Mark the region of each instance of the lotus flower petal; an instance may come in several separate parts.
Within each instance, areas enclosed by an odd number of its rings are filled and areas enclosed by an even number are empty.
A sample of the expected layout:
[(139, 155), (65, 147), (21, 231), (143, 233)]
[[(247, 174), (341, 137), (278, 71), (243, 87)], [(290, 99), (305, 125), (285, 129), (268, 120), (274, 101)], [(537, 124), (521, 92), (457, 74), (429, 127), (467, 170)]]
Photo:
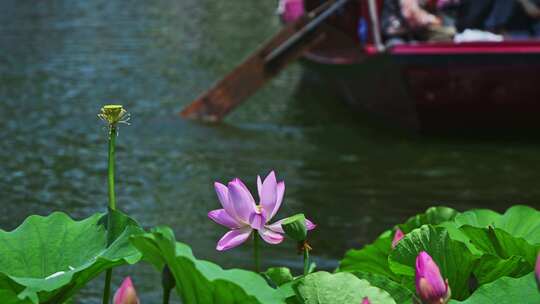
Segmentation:
[(369, 297), (364, 297), (362, 303), (360, 304), (371, 304), (371, 303), (368, 298)]
[(208, 217), (218, 224), (225, 226), (231, 229), (236, 229), (241, 227), (242, 225), (237, 220), (233, 218), (227, 213), (225, 209), (216, 209), (218, 210), (213, 210), (208, 213)]
[[(266, 225), (266, 229), (267, 228), (275, 232), (283, 234), (285, 233), (281, 225), (283, 221), (284, 220), (279, 220), (270, 225)], [(316, 224), (314, 224), (311, 220), (307, 219), (306, 218), (306, 222), (305, 222), (307, 231), (308, 230), (312, 230), (316, 228)]]
[(316, 224), (315, 224), (311, 221), (312, 220), (306, 219), (306, 229), (308, 230), (312, 230), (316, 228)]
[(224, 185), (218, 182), (215, 182), (214, 185), (215, 190), (219, 200), (223, 208), (232, 218), (237, 219), (238, 219), (233, 205), (232, 204), (231, 200), (229, 198), (229, 193), (228, 188)]
[(266, 227), (266, 228), (278, 233), (284, 234), (285, 233), (281, 225), (281, 224), (283, 220), (280, 220), (275, 222), (272, 224), (264, 226)]
[(264, 210), (266, 210), (267, 214), (271, 215), (275, 207), (277, 198), (277, 183), (275, 174), (272, 170), (264, 180), (261, 186), (259, 187), (260, 178), (258, 178), (258, 184), (260, 204)]
[(245, 242), (249, 237), (252, 231), (251, 227), (245, 227), (238, 229), (232, 230), (228, 232), (219, 240), (216, 248), (218, 251), (222, 251), (230, 249), (235, 247)]
[(257, 175), (257, 187), (259, 199), (262, 197), (262, 189), (263, 181), (262, 183), (261, 179), (259, 175)]
[(250, 226), (254, 229), (256, 229), (258, 230), (263, 228), (266, 222), (266, 214), (265, 210), (261, 210), (261, 213), (255, 212), (250, 215), (249, 222)]
[(282, 181), (281, 181), (277, 183), (276, 190), (276, 202), (273, 209), (271, 213), (270, 212), (269, 220), (275, 216), (275, 215), (279, 210), (281, 206), (283, 199), (285, 191), (285, 183)]
[(277, 244), (281, 243), (284, 239), (284, 237), (282, 234), (278, 233), (266, 228), (266, 227), (261, 228), (263, 229), (258, 230), (258, 232), (262, 239), (266, 242), (270, 244)]
[(229, 200), (231, 201), (238, 219), (245, 223), (249, 223), (249, 218), (251, 214), (256, 212), (255, 203), (251, 194), (244, 185), (238, 178), (228, 184), (228, 188)]
[(114, 304), (139, 304), (139, 300), (137, 296), (136, 291), (133, 285), (130, 277), (126, 277), (120, 287), (116, 292), (114, 296)]

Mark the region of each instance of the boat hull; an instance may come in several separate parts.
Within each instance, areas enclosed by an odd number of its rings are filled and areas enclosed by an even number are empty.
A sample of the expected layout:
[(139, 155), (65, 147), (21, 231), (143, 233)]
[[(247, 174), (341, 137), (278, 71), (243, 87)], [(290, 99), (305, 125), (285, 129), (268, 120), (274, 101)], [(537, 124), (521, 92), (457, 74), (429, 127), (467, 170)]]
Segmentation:
[(362, 110), (393, 124), (411, 129), (428, 131), (435, 130), (466, 130), (538, 128), (540, 109), (540, 49), (532, 49), (517, 45), (503, 51), (495, 51), (494, 45), (490, 48), (470, 49), (471, 46), (457, 46), (448, 45), (442, 48), (412, 47), (405, 46), (385, 53), (372, 54), (357, 62), (335, 64), (319, 60), (312, 56), (306, 56), (303, 64), (323, 75), (326, 82), (338, 90), (349, 103)]

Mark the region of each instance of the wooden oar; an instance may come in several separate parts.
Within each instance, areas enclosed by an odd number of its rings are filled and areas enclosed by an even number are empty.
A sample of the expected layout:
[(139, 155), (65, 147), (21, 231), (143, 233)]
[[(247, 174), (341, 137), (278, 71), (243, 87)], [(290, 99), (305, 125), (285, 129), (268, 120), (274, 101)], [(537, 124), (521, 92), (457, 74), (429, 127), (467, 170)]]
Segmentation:
[(324, 39), (325, 32), (321, 28), (325, 20), (346, 4), (350, 0), (332, 0), (326, 2), (297, 21), (285, 27), (240, 64), (236, 68), (180, 112), (183, 117), (208, 121), (218, 121), (255, 92), (290, 63), (301, 56), (304, 52)]

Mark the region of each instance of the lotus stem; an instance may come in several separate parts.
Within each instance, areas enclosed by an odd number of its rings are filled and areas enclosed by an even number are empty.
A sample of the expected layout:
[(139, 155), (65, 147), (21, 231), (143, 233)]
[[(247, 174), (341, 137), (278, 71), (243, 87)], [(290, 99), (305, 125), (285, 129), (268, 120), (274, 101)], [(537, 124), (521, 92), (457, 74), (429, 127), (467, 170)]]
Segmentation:
[[(108, 207), (107, 228), (107, 243), (108, 247), (114, 240), (113, 239), (114, 236), (111, 232), (113, 227), (114, 227), (112, 211), (116, 210), (115, 185), (115, 147), (117, 132), (115, 124), (111, 124), (109, 130), (108, 158), (108, 192), (109, 202)], [(110, 297), (110, 288), (112, 277), (112, 269), (108, 269), (106, 272), (105, 282), (103, 294), (103, 304), (108, 304)]]
[[(114, 224), (113, 213), (116, 209), (115, 186), (115, 146), (117, 134), (117, 128), (119, 123), (129, 124), (128, 122), (130, 117), (129, 115), (122, 105), (106, 105), (101, 108), (100, 112), (97, 116), (108, 125), (108, 141), (109, 139), (108, 148), (108, 199), (109, 197), (107, 220), (107, 246), (109, 246), (113, 243), (115, 235), (113, 233)], [(105, 284), (103, 294), (103, 304), (108, 304), (110, 296), (110, 287), (112, 275), (112, 269), (108, 269), (106, 273)]]
[(170, 298), (171, 289), (167, 290), (164, 289), (163, 300), (163, 304), (169, 304)]
[(255, 272), (259, 273), (260, 271), (260, 262), (259, 243), (259, 238), (257, 233), (255, 231), (253, 234), (253, 248), (254, 264), (254, 268)]
[(170, 300), (170, 295), (171, 291), (175, 286), (176, 284), (175, 279), (168, 265), (165, 265), (163, 270), (162, 273), (162, 279), (163, 299), (163, 304), (168, 304)]
[(304, 264), (304, 275), (307, 275), (309, 272), (310, 263), (309, 259), (309, 250), (308, 248), (304, 248), (303, 252)]
[(108, 187), (109, 205), (109, 209), (114, 211), (116, 209), (115, 186), (115, 147), (117, 132), (115, 124), (110, 126), (109, 133), (108, 158)]
[(109, 303), (110, 293), (110, 288), (112, 276), (112, 269), (108, 269), (106, 272), (104, 289), (103, 294), (103, 299), (102, 303), (104, 304), (108, 304)]

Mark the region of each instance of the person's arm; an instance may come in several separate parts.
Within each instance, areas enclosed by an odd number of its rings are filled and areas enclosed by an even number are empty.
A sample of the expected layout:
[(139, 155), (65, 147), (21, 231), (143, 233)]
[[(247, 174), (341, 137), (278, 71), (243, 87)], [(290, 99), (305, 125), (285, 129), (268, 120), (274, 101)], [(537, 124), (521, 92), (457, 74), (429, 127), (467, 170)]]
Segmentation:
[(525, 11), (530, 17), (535, 18), (540, 18), (540, 8), (534, 3), (529, 0), (517, 0), (523, 7)]
[(400, 0), (401, 10), (403, 16), (409, 25), (413, 28), (419, 28), (426, 27), (434, 25), (440, 25), (441, 21), (438, 17), (428, 12), (420, 7), (417, 0)]

